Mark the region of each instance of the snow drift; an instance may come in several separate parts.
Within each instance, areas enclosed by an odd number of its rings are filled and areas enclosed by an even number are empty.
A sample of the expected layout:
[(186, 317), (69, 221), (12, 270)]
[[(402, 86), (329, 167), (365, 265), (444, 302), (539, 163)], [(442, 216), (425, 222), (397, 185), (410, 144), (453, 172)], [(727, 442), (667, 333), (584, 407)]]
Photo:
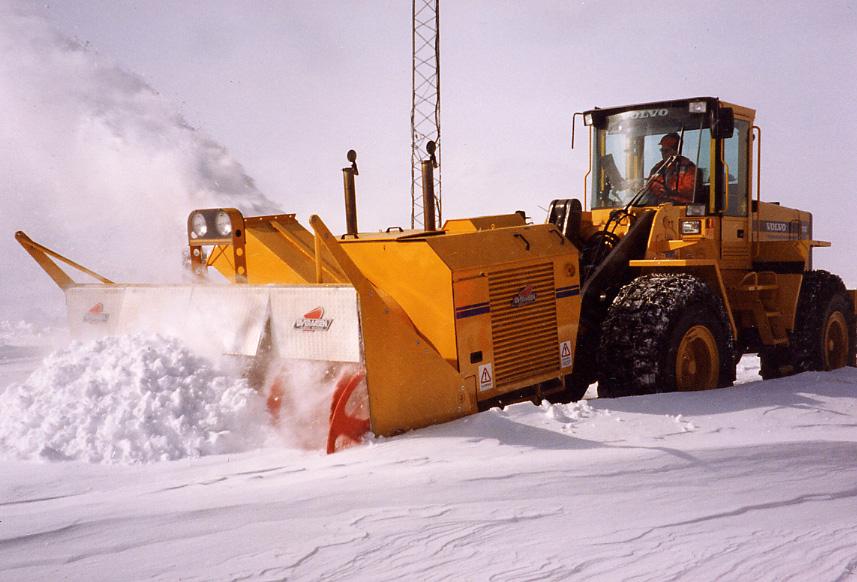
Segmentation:
[(175, 339), (158, 336), (135, 335), (107, 338), (85, 343), (76, 342), (48, 357), (26, 382), (8, 386), (0, 395), (0, 456), (25, 459), (73, 459), (105, 463), (142, 463), (240, 451), (260, 446), (267, 436), (267, 418), (263, 400), (247, 383), (215, 368), (212, 363), (192, 353)]
[[(617, 580), (852, 580), (856, 571), (857, 523), (854, 518), (857, 442), (857, 370), (850, 368), (827, 373), (817, 372), (714, 391), (665, 394), (536, 407), (526, 402), (353, 448), (330, 456), (276, 448), (184, 461), (137, 465), (0, 461), (0, 497), (3, 511), (0, 568), (5, 580), (115, 580), (119, 571), (126, 579), (265, 580)], [(739, 379), (758, 378), (756, 362), (739, 368)]]

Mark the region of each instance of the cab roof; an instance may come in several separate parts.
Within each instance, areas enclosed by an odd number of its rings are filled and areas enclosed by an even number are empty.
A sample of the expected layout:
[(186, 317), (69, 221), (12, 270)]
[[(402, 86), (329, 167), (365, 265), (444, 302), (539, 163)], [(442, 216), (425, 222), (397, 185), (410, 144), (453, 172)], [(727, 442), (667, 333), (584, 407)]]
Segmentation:
[(721, 100), (719, 97), (701, 96), (696, 97), (631, 104), (604, 108), (597, 107), (583, 112), (584, 116), (591, 116), (592, 124), (599, 127), (608, 116), (635, 110), (669, 108), (687, 106), (692, 102), (705, 101), (707, 105), (707, 112), (715, 112), (722, 107), (728, 107), (733, 109), (736, 115), (752, 119), (755, 115), (755, 110)]
[(716, 111), (720, 106), (720, 100), (716, 97), (694, 97), (682, 99), (659, 101), (633, 104), (603, 108), (598, 107), (584, 112), (584, 116), (591, 116), (592, 122), (596, 127), (601, 126), (605, 119), (609, 116), (630, 111), (645, 109), (653, 109), (670, 108), (686, 106), (692, 102), (703, 101), (707, 103), (707, 112)]

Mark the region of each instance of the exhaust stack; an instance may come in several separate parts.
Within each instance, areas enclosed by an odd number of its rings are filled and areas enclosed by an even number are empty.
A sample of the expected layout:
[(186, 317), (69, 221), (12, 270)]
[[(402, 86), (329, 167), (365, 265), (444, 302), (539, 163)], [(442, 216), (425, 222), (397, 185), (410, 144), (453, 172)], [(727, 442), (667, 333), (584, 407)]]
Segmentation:
[(427, 141), (426, 148), (430, 158), (421, 162), (422, 185), (423, 199), (423, 212), (424, 228), (426, 232), (436, 231), (435, 212), (435, 198), (433, 170), (438, 165), (435, 157), (436, 145), (434, 141)]
[(349, 150), (347, 153), (347, 159), (352, 165), (342, 169), (343, 175), (345, 204), (346, 226), (346, 235), (356, 237), (358, 233), (356, 203), (356, 192), (354, 176), (359, 175), (358, 169), (356, 164), (357, 154), (355, 150)]

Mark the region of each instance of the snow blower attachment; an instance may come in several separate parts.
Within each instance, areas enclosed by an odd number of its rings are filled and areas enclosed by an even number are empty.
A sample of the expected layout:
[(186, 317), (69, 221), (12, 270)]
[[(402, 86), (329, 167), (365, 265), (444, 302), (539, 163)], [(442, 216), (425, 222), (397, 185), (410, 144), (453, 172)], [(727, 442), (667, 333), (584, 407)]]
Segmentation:
[[(441, 230), (356, 233), (356, 221), (353, 233), (335, 237), (317, 215), (310, 218), (311, 234), (290, 215), (245, 217), (236, 209), (206, 209), (192, 212), (187, 221), (191, 266), (201, 282), (182, 286), (123, 285), (101, 278), (98, 285), (75, 284), (49, 257), (78, 269), (84, 269), (18, 233), (18, 239), (66, 293), (70, 325), (77, 338), (148, 330), (176, 335), (203, 352), (229, 354), (246, 359), (248, 376), (264, 391), (274, 422), (331, 452), (359, 440), (368, 431), (385, 436), (458, 418), (495, 405), (549, 397), (569, 400), (567, 378), (571, 371), (580, 307), (577, 249), (551, 224), (527, 225), (522, 213), (447, 221)], [(233, 285), (203, 283), (212, 267)]]

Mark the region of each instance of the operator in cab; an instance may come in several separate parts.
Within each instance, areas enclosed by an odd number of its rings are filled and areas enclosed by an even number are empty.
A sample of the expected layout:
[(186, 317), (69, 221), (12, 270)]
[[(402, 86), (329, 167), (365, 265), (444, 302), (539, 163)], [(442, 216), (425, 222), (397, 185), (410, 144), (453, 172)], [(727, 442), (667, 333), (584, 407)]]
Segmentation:
[(650, 170), (648, 191), (657, 198), (659, 202), (672, 202), (676, 204), (691, 204), (694, 200), (694, 194), (697, 187), (697, 168), (692, 161), (678, 153), (680, 138), (679, 133), (668, 133), (659, 142), (662, 159)]

